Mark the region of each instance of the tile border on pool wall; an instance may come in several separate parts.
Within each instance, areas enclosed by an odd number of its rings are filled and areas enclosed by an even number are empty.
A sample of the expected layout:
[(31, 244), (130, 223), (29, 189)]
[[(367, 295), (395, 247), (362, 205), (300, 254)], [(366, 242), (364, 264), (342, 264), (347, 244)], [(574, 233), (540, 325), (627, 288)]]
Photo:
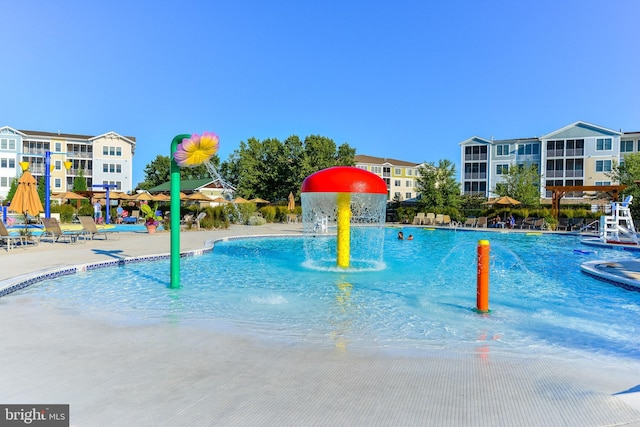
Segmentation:
[[(75, 274), (79, 272), (95, 270), (101, 268), (122, 266), (135, 263), (164, 260), (170, 258), (170, 254), (156, 254), (154, 255), (148, 255), (115, 259), (70, 266), (58, 267), (26, 274), (0, 281), (0, 298), (39, 282), (67, 275)], [(244, 239), (290, 237), (299, 237), (296, 235), (265, 235), (243, 236), (234, 236), (217, 239), (206, 240), (202, 248), (188, 251), (180, 252), (180, 258), (203, 255), (213, 250), (216, 242)]]

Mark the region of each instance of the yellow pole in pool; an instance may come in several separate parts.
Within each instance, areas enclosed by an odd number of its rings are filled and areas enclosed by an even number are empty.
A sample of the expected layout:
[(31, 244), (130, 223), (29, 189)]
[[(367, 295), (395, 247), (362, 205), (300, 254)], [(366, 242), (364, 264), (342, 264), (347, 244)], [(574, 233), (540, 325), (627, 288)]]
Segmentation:
[(351, 218), (350, 199), (350, 193), (341, 193), (343, 192), (337, 194), (337, 266), (343, 268), (348, 268), (350, 263), (350, 222)]

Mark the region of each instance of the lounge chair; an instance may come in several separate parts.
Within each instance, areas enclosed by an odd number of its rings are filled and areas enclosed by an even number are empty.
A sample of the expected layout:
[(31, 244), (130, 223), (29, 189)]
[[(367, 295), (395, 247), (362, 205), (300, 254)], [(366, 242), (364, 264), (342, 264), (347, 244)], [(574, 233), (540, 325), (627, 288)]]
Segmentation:
[(481, 217), (478, 217), (477, 221), (475, 226), (478, 228), (487, 228), (487, 226), (488, 218), (485, 216)]
[(413, 220), (413, 225), (424, 225), (426, 219), (425, 214), (424, 212), (421, 212), (417, 213)]
[(468, 217), (463, 225), (465, 227), (475, 227), (477, 219), (474, 217)]
[(206, 216), (206, 212), (200, 212), (193, 221), (196, 227), (196, 229), (200, 229), (200, 223)]
[(559, 221), (556, 227), (556, 230), (561, 231), (567, 231), (570, 229), (569, 220), (568, 218), (559, 218)]
[(434, 225), (435, 223), (435, 214), (433, 213), (427, 213), (423, 224), (426, 225)]
[(106, 231), (98, 229), (92, 217), (88, 216), (79, 216), (80, 222), (83, 228), (83, 237), (85, 238), (90, 235), (92, 241), (96, 235), (103, 235), (105, 240), (108, 238), (108, 234)]
[(520, 225), (520, 229), (530, 229), (533, 227), (535, 220), (535, 219), (531, 217), (528, 217), (524, 219)]
[(451, 219), (449, 215), (443, 215), (442, 225), (449, 226), (453, 225)]
[(11, 248), (16, 246), (16, 243), (20, 243), (20, 245), (25, 245), (27, 242), (27, 236), (18, 234), (19, 235), (10, 234), (2, 221), (0, 221), (0, 241), (6, 244), (7, 251), (13, 249)]
[(540, 219), (536, 219), (532, 225), (532, 229), (544, 230), (545, 226), (545, 222), (544, 218), (538, 218)]
[(67, 239), (71, 243), (75, 243), (78, 239), (83, 233), (82, 231), (63, 231), (60, 226), (59, 222), (54, 218), (43, 218), (42, 221), (44, 225), (45, 229), (43, 236), (51, 236), (52, 240), (52, 243), (57, 242), (61, 239)]
[(443, 214), (437, 214), (435, 217), (434, 224), (437, 225), (443, 225), (444, 219), (444, 218)]

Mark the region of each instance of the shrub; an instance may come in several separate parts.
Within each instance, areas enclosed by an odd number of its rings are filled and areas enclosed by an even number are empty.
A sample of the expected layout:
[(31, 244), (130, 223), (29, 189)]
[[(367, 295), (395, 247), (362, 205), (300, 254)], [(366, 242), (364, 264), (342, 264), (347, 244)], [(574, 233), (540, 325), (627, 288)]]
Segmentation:
[(266, 206), (259, 209), (259, 210), (266, 222), (274, 222), (274, 221), (276, 217), (277, 210), (275, 206)]
[(267, 223), (267, 222), (265, 218), (260, 216), (254, 215), (249, 218), (247, 223), (251, 226), (264, 225)]
[(75, 211), (75, 209), (72, 205), (68, 204), (64, 204), (62, 205), (57, 205), (51, 206), (51, 212), (60, 213), (60, 221), (64, 223), (68, 223), (72, 222)]
[(226, 207), (219, 206), (217, 207), (206, 207), (204, 211), (208, 214), (205, 217), (200, 223), (201, 227), (206, 229), (219, 228), (228, 228), (230, 223), (227, 213)]

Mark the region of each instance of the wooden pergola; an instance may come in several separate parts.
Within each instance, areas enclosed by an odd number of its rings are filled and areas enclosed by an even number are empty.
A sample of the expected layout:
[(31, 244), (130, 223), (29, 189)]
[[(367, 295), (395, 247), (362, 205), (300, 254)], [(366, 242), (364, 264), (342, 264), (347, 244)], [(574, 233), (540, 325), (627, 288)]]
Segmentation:
[(608, 186), (546, 186), (546, 190), (552, 191), (552, 215), (557, 221), (560, 208), (560, 199), (568, 192), (592, 191), (603, 192), (609, 195), (613, 202), (618, 201), (619, 194), (628, 186), (624, 185), (610, 185)]

